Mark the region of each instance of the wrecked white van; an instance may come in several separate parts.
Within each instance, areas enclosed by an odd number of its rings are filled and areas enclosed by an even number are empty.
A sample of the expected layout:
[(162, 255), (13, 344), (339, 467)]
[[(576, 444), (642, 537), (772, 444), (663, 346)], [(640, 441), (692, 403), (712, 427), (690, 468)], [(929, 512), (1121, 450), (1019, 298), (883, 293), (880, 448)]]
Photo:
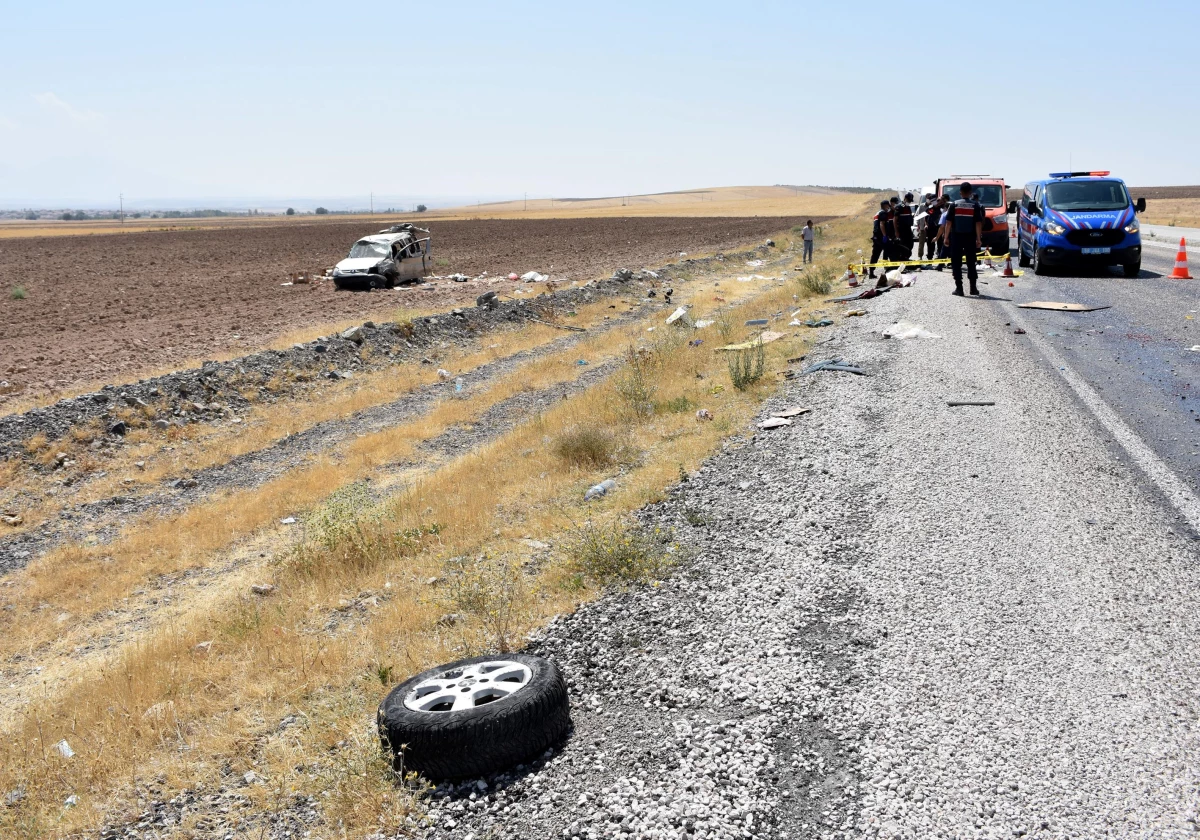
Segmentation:
[(391, 288), (401, 283), (417, 281), (427, 276), (431, 269), (430, 245), (431, 241), (430, 232), (410, 224), (399, 224), (354, 242), (348, 256), (336, 265), (333, 272), (334, 284), (340, 289), (362, 289)]

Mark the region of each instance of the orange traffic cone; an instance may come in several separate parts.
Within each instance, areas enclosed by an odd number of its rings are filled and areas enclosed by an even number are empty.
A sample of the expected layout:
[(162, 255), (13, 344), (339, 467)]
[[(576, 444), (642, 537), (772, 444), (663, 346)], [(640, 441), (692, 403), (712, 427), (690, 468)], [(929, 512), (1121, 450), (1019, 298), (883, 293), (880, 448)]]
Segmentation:
[(1193, 279), (1188, 270), (1186, 248), (1186, 239), (1182, 236), (1181, 238), (1173, 272), (1168, 276), (1172, 279)]
[(1011, 262), (1011, 253), (1006, 258), (1004, 269), (1000, 276), (1008, 278), (1016, 277), (1017, 276), (1014, 272)]

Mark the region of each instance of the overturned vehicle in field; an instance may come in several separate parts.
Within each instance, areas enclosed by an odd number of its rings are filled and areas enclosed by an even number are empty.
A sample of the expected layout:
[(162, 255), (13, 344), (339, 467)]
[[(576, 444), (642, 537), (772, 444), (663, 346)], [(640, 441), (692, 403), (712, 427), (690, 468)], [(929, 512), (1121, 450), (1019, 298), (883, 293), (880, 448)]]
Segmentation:
[(430, 245), (430, 232), (407, 223), (395, 225), (376, 234), (364, 237), (355, 242), (347, 258), (339, 262), (333, 270), (333, 281), (339, 289), (359, 289), (392, 288), (398, 284), (420, 280), (429, 274), (431, 268)]

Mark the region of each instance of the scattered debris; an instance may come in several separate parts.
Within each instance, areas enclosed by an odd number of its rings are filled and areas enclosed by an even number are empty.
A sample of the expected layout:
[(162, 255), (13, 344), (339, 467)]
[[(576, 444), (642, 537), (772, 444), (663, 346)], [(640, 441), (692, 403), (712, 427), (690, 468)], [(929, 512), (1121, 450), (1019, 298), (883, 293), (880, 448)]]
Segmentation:
[(1033, 301), (1031, 302), (1018, 304), (1019, 308), (1041, 309), (1057, 311), (1086, 312), (1101, 310), (1112, 307), (1107, 305), (1097, 306), (1090, 306), (1085, 304), (1048, 301)]
[(606, 479), (600, 483), (589, 488), (584, 497), (585, 501), (588, 501), (605, 496), (608, 492), (616, 487), (616, 482), (612, 479)]
[(784, 333), (769, 331), (764, 331), (759, 337), (751, 341), (715, 348), (721, 351), (738, 351), (750, 349), (760, 344), (765, 344), (770, 343), (785, 337)]
[(1014, 334), (1022, 335), (1026, 334), (1026, 331), (1022, 328), (1017, 328), (1013, 330)]
[(905, 321), (900, 321), (886, 328), (881, 332), (884, 339), (901, 339), (924, 338), (936, 339), (941, 337), (927, 330), (921, 325)]
[(765, 430), (792, 425), (792, 420), (786, 418), (776, 417), (771, 417), (757, 424), (758, 429)]
[(1191, 352), (1200, 352), (1200, 345), (1194, 345), (1190, 348)]
[(449, 380), (451, 376), (450, 372), (444, 369), (438, 368), (436, 374), (439, 380), (444, 382)]
[(193, 648), (193, 651), (200, 654), (206, 654), (210, 651), (213, 644), (213, 640), (208, 640), (197, 643)]
[(693, 326), (697, 329), (701, 329), (710, 326), (716, 322), (711, 319), (702, 319), (694, 322)]
[(75, 753), (65, 738), (52, 746), (63, 758), (69, 759), (75, 756)]
[(343, 339), (349, 340), (357, 344), (362, 344), (365, 340), (365, 334), (361, 326), (355, 326), (346, 330), (340, 334)]
[(456, 273), (448, 276), (447, 279), (453, 282), (458, 282), (463, 283), (467, 282), (471, 279), (466, 275), (460, 273)]
[(864, 316), (868, 314), (866, 310), (856, 309), (858, 310), (851, 310), (845, 313), (845, 317), (857, 317)]
[(697, 422), (707, 421), (711, 421), (714, 419), (712, 414), (709, 410), (701, 408), (697, 411), (695, 415)]
[(258, 596), (268, 596), (274, 593), (276, 588), (273, 584), (263, 583), (261, 584), (255, 584), (251, 586), (252, 593)]
[(142, 714), (142, 718), (148, 720), (162, 720), (174, 715), (175, 709), (175, 705), (173, 700), (166, 700), (154, 704), (147, 708)]
[(500, 302), (496, 291), (488, 291), (476, 298), (476, 306), (491, 309), (496, 308)]
[(65, 807), (69, 808), (74, 807), (78, 804), (79, 798), (77, 794), (73, 794), (68, 796), (64, 802)]
[(295, 524), (298, 520), (294, 517), (289, 516), (280, 520), (280, 524), (287, 525)]
[(118, 436), (124, 436), (127, 432), (127, 424), (123, 421), (118, 421), (109, 426), (108, 433)]
[(544, 282), (550, 279), (548, 275), (542, 274), (536, 271), (530, 271), (519, 277), (522, 282), (533, 283)]
[(951, 407), (968, 406), (995, 406), (995, 401), (978, 401), (962, 400), (960, 401), (948, 401), (947, 405)]
[(770, 417), (789, 418), (796, 417), (811, 412), (812, 408), (793, 406), (776, 411), (770, 412)]
[(858, 375), (865, 375), (865, 372), (860, 368), (846, 363), (840, 357), (813, 364), (803, 370), (801, 373), (808, 374), (820, 371), (833, 371), (846, 372)]
[[(818, 328), (833, 325), (833, 321), (827, 318), (823, 318), (817, 322), (810, 319), (804, 322), (803, 325), (810, 328)], [(793, 323), (799, 324), (794, 318)]]
[(686, 316), (686, 308), (681, 306), (674, 311), (666, 320), (665, 323), (669, 325), (678, 321)]
[(769, 319), (763, 318), (756, 319), (750, 319), (745, 322), (745, 326), (764, 326), (769, 323)]
[(759, 259), (750, 260), (745, 263), (748, 267), (760, 267), (765, 265), (765, 260)]
[(437, 621), (437, 625), (445, 627), (452, 627), (464, 622), (464, 615), (457, 613), (449, 613), (442, 615)]

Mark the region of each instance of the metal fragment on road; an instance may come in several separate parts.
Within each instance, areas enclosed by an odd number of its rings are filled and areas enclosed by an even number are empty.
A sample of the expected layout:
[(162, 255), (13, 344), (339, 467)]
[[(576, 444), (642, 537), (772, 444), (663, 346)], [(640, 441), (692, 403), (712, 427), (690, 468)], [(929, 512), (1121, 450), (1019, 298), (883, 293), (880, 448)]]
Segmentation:
[(1025, 303), (1017, 304), (1018, 308), (1039, 309), (1054, 311), (1087, 312), (1101, 310), (1111, 308), (1111, 305), (1091, 306), (1085, 304), (1050, 301), (1033, 301)]
[(947, 401), (947, 405), (951, 407), (964, 406), (995, 406), (995, 401), (978, 401), (962, 400), (960, 401)]

